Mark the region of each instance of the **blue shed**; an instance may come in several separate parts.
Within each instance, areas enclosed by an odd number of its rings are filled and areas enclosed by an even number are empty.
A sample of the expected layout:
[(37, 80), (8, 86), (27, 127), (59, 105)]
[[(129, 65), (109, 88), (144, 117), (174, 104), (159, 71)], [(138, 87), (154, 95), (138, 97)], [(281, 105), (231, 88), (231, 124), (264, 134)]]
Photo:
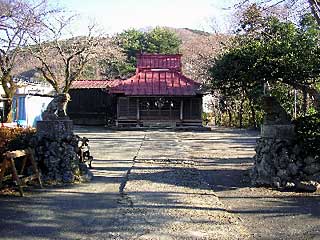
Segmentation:
[(35, 127), (38, 120), (41, 120), (41, 115), (42, 113), (46, 108), (49, 103), (53, 98), (52, 97), (40, 96), (27, 95), (25, 96), (15, 96), (13, 100), (13, 117), (14, 121), (16, 121), (18, 125), (29, 127)]

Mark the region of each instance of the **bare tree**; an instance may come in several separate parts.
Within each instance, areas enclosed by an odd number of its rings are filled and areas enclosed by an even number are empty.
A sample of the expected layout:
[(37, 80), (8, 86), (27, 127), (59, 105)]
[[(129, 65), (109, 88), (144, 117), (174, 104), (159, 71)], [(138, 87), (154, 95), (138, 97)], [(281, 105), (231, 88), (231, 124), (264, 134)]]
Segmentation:
[(205, 84), (208, 80), (208, 75), (207, 70), (213, 58), (223, 51), (224, 45), (229, 37), (223, 34), (219, 34), (212, 34), (205, 36), (196, 36), (188, 41), (184, 42), (182, 45), (183, 59), (184, 67), (184, 71), (186, 75), (191, 77)]
[(32, 54), (39, 62), (37, 69), (41, 72), (46, 81), (51, 84), (57, 93), (64, 93), (68, 92), (72, 84), (72, 82), (80, 78), (87, 65), (102, 58), (104, 53), (103, 49), (105, 41), (105, 38), (95, 34), (98, 32), (96, 25), (88, 26), (87, 35), (75, 37), (72, 30), (73, 24), (76, 20), (76, 16), (66, 17), (62, 15), (58, 16), (57, 15), (43, 23), (41, 31), (45, 32), (42, 34), (35, 34), (31, 36), (34, 44), (28, 48)]
[(215, 33), (213, 34), (207, 32), (188, 29), (173, 29), (182, 41), (181, 49), (183, 66), (183, 71), (187, 76), (192, 78), (199, 82), (205, 83), (208, 79), (207, 69), (211, 60), (221, 52), (224, 46), (228, 39), (227, 35)]
[(297, 12), (299, 16), (300, 15), (308, 11), (311, 12), (314, 17), (319, 25), (320, 25), (320, 0), (275, 0), (277, 1), (269, 0), (239, 0), (235, 7), (240, 8), (245, 5), (255, 3), (264, 7), (265, 10), (273, 9), (275, 7), (280, 5), (284, 6), (291, 11), (293, 14), (292, 15)]
[(26, 1), (18, 0), (0, 0), (0, 74), (1, 84), (4, 90), (5, 94), (5, 121), (10, 122), (12, 121), (12, 100), (17, 87), (17, 86), (13, 78), (12, 72), (16, 64), (17, 56), (23, 47), (27, 45), (28, 38), (27, 34), (29, 30), (38, 28), (40, 20), (47, 14), (47, 4), (45, 0), (31, 3), (26, 3)]

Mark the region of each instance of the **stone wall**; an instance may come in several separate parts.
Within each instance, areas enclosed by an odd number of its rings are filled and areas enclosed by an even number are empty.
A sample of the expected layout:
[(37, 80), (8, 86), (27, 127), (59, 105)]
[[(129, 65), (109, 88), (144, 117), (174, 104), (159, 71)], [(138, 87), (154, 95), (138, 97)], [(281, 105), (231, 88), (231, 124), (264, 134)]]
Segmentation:
[(281, 189), (291, 189), (300, 191), (316, 191), (320, 181), (320, 161), (319, 156), (314, 156), (303, 149), (295, 137), (293, 125), (265, 125), (262, 127), (261, 138), (257, 141), (256, 150), (256, 154), (254, 157), (254, 166), (251, 173), (252, 184), (259, 186), (269, 186)]

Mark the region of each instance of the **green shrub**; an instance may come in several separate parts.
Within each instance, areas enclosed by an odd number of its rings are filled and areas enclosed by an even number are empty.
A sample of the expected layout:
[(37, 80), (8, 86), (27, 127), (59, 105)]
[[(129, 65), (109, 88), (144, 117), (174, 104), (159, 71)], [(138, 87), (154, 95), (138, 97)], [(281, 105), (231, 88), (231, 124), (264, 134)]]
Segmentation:
[(298, 119), (294, 121), (296, 127), (296, 131), (299, 143), (303, 146), (304, 150), (309, 154), (311, 154), (314, 156), (320, 156), (320, 115), (318, 112), (317, 114), (313, 114), (308, 116), (298, 118)]

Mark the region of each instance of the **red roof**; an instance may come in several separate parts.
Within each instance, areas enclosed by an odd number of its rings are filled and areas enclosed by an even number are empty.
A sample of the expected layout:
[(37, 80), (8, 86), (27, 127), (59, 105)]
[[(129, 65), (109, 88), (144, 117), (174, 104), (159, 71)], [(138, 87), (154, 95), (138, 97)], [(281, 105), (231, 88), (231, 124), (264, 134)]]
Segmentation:
[(181, 61), (181, 55), (179, 54), (170, 54), (172, 55), (166, 54), (141, 54), (137, 55), (137, 72), (144, 71), (142, 70), (159, 69), (166, 69), (181, 72), (181, 66), (182, 68)]
[(184, 76), (181, 72), (181, 55), (146, 54), (137, 55), (137, 66), (136, 75), (126, 80), (90, 80), (74, 81), (71, 88), (76, 89), (101, 88), (107, 88), (110, 93), (119, 93), (130, 96), (157, 96), (161, 95), (170, 96), (192, 96), (200, 93), (200, 83), (195, 82), (195, 81)]
[(119, 80), (80, 80), (72, 82), (72, 84), (71, 88), (74, 89), (87, 89), (98, 88), (102, 89), (106, 88), (110, 88), (119, 84)]
[(126, 80), (120, 81), (118, 85), (114, 87), (110, 88), (110, 93), (122, 93), (126, 95), (135, 96), (141, 96), (164, 95), (175, 96), (180, 95), (187, 96), (196, 95), (200, 87), (200, 84), (184, 76), (180, 73), (175, 71), (145, 71), (139, 73), (132, 77)]

